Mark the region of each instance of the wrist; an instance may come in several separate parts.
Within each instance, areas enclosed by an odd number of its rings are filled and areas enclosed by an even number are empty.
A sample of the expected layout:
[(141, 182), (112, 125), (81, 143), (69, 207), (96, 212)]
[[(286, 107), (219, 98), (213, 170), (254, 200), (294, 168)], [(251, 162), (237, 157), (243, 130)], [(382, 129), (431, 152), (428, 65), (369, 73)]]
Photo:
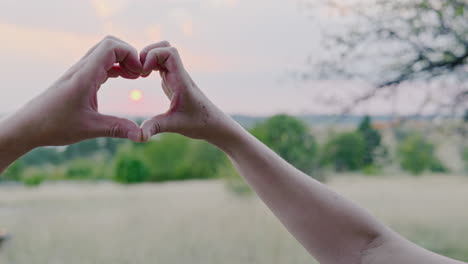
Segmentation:
[(36, 147), (32, 142), (33, 142), (27, 135), (28, 130), (27, 125), (20, 120), (13, 117), (15, 116), (10, 116), (5, 118), (0, 121), (0, 172), (2, 171), (17, 159), (28, 152)]
[(235, 121), (228, 115), (224, 115), (222, 122), (219, 123), (222, 125), (217, 126), (216, 132), (212, 134), (212, 136), (206, 140), (216, 146), (224, 152), (229, 155), (237, 148), (243, 145), (245, 141), (246, 137), (250, 135), (240, 124)]
[(37, 132), (34, 127), (33, 122), (25, 119), (21, 112), (19, 112), (5, 118), (0, 121), (0, 144), (3, 149), (7, 148), (11, 151), (17, 150), (20, 151), (28, 151), (38, 146), (35, 141), (34, 136)]

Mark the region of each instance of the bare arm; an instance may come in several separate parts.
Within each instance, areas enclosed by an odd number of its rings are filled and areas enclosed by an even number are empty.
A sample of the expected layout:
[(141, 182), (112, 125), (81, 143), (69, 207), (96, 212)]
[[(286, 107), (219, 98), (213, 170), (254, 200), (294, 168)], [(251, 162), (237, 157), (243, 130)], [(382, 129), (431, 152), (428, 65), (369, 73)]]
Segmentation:
[(12, 115), (0, 121), (0, 173), (18, 158), (32, 149), (40, 146), (63, 145), (75, 143), (82, 140), (105, 136), (110, 137), (129, 138), (135, 141), (141, 141), (141, 129), (132, 121), (116, 117), (103, 115), (98, 112), (97, 93), (100, 87), (108, 78), (121, 77), (133, 79), (140, 77), (142, 68), (137, 51), (126, 43), (113, 37), (106, 37), (94, 47), (56, 82), (50, 88)]
[(237, 127), (232, 133), (228, 140), (215, 143), (226, 152), (241, 174), (248, 182), (260, 197), (294, 236), (299, 240), (304, 247), (322, 263), (360, 263), (362, 255), (368, 248), (370, 244), (383, 235), (389, 232), (383, 225), (378, 222), (367, 212), (312, 178), (293, 167), (243, 129)]
[(142, 127), (144, 140), (148, 140), (151, 135), (163, 132), (176, 132), (193, 138), (206, 140), (222, 149), (230, 158), (241, 174), (286, 227), (316, 259), (325, 264), (396, 263), (459, 263), (429, 252), (403, 239), (378, 221), (365, 210), (294, 168), (252, 136), (216, 107), (201, 91), (186, 72), (177, 51), (166, 42), (161, 42), (145, 48), (140, 54), (143, 65), (144, 75), (149, 75), (152, 70), (159, 71), (163, 79), (162, 86), (171, 102), (171, 107), (167, 112), (145, 121)]

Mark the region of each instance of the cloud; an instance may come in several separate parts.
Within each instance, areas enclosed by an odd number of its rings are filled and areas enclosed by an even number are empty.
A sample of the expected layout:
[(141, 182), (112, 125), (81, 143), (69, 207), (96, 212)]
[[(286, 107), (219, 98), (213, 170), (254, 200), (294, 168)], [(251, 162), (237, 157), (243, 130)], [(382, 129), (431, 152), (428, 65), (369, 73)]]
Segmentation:
[(211, 4), (221, 6), (233, 7), (237, 5), (238, 4), (238, 0), (210, 0)]
[(162, 30), (160, 25), (149, 25), (151, 26), (147, 26), (145, 30), (145, 34), (150, 41), (158, 41), (162, 40)]
[(125, 0), (91, 0), (91, 4), (95, 11), (98, 17), (105, 19), (114, 16), (127, 7), (129, 1)]
[(94, 35), (87, 35), (68, 32), (56, 31), (44, 28), (28, 27), (2, 23), (0, 21), (0, 34), (2, 37), (2, 51), (7, 53), (2, 56), (14, 56), (29, 57), (35, 60), (70, 62), (69, 58), (76, 59), (80, 58), (92, 45), (99, 41), (100, 36)]
[(183, 22), (181, 27), (183, 35), (187, 37), (192, 37), (193, 35), (193, 24), (192, 20), (188, 20), (184, 22)]

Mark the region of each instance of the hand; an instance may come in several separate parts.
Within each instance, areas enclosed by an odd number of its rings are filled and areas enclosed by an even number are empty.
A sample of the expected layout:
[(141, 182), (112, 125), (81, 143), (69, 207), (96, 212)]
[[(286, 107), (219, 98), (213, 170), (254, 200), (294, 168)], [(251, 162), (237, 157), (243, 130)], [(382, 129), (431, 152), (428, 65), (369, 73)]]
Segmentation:
[(173, 132), (197, 139), (204, 139), (210, 141), (214, 141), (223, 136), (223, 130), (226, 130), (232, 124), (232, 120), (215, 106), (203, 93), (197, 86), (184, 68), (180, 57), (177, 50), (167, 42), (163, 41), (146, 47), (140, 53), (140, 59), (143, 66), (143, 77), (149, 76), (153, 70), (160, 73), (162, 80), (162, 87), (165, 93), (171, 102), (169, 110), (163, 114), (157, 115), (152, 118), (145, 121), (142, 125), (143, 141), (147, 141), (153, 135), (164, 132)]
[(63, 145), (75, 143), (82, 140), (100, 137), (107, 137), (128, 138), (134, 141), (141, 141), (141, 129), (133, 122), (129, 120), (112, 116), (103, 115), (98, 112), (97, 92), (102, 84), (109, 78), (122, 77), (132, 79), (139, 78), (142, 71), (142, 67), (136, 50), (125, 42), (113, 37), (106, 37), (96, 45), (79, 61), (46, 91), (41, 95), (34, 99), (19, 111), (14, 117), (16, 122), (21, 122), (21, 132), (32, 141), (33, 147), (49, 145)]

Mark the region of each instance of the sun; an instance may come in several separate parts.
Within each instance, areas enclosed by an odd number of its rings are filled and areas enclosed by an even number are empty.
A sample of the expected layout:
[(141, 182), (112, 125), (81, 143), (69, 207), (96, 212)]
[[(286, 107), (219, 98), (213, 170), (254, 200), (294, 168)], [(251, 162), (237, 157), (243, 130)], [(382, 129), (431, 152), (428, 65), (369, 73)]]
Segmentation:
[(137, 102), (141, 100), (143, 96), (142, 92), (139, 90), (132, 90), (130, 93), (130, 99), (135, 102)]

